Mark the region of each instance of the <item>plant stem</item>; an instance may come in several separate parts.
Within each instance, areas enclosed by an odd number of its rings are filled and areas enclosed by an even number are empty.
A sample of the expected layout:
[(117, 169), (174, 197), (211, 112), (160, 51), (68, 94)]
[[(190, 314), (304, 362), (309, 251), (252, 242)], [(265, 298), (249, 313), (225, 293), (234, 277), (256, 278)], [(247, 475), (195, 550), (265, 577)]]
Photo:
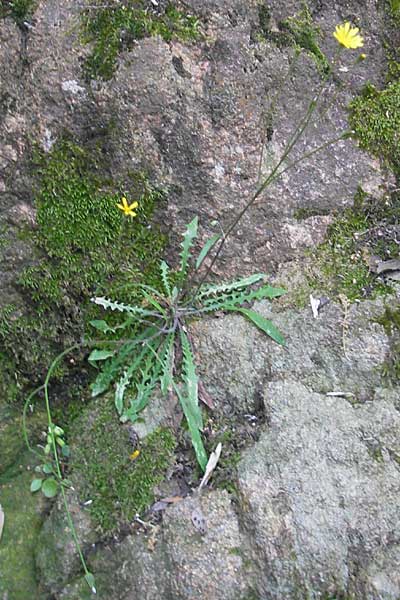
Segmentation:
[[(280, 158), (275, 166), (267, 177), (252, 196), (226, 230), (224, 236), (221, 240), (208, 268), (195, 289), (192, 298), (194, 299), (218, 258), (225, 244), (228, 237), (235, 228), (244, 215), (266, 188), (286, 171), (310, 156), (315, 153), (317, 149), (307, 153), (295, 161), (289, 166), (280, 171), (280, 167), (284, 162), (308, 126), (329, 78), (333, 72), (333, 67), (326, 75), (323, 80), (318, 91), (309, 104), (305, 115), (288, 141)], [(334, 57), (332, 63), (334, 65), (341, 51), (339, 47)], [(320, 147), (321, 149), (334, 142), (330, 141)], [(339, 139), (343, 137), (343, 135)]]
[(87, 567), (79, 542), (74, 524), (69, 509), (64, 486), (62, 485), (63, 477), (61, 470), (58, 454), (56, 440), (54, 433), (54, 424), (52, 419), (49, 396), (48, 389), (49, 383), (54, 370), (58, 363), (68, 354), (72, 351), (82, 346), (82, 344), (75, 344), (68, 348), (58, 355), (53, 361), (47, 373), (44, 384), (32, 392), (25, 403), (23, 415), (23, 426), (24, 438), (28, 448), (36, 454), (38, 454), (31, 446), (28, 439), (26, 428), (26, 410), (30, 400), (36, 394), (42, 389), (44, 390), (45, 403), (46, 407), (48, 426), (48, 432), (51, 437), (51, 443), (56, 469), (56, 474), (58, 481), (65, 511), (67, 520), (75, 546), (85, 573), (85, 575), (91, 575)]

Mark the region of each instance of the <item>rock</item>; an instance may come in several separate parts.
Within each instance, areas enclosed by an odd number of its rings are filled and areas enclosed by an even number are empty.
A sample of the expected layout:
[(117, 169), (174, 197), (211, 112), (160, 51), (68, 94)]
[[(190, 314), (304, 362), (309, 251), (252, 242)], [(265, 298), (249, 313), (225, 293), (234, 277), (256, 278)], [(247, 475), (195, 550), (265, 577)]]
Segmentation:
[[(90, 451), (101, 482), (108, 491), (118, 479), (128, 499), (132, 489), (123, 486), (133, 471), (128, 432), (109, 416), (99, 424), (96, 406), (89, 408), (76, 426), (76, 443), (84, 447), (81, 476), (70, 496), (72, 515), (90, 565), (95, 574), (100, 598), (189, 599), (199, 598), (289, 600), (348, 594), (358, 600), (397, 600), (400, 595), (397, 565), (399, 560), (399, 390), (385, 388), (379, 369), (390, 351), (390, 341), (382, 326), (373, 321), (383, 310), (382, 300), (359, 303), (347, 309), (331, 302), (315, 320), (309, 308), (261, 303), (256, 308), (283, 331), (288, 345), (280, 348), (238, 315), (195, 323), (192, 329), (204, 382), (215, 401), (215, 415), (232, 420), (263, 411), (263, 422), (240, 463), (235, 504), (223, 491), (210, 489), (201, 497), (189, 497), (167, 510), (161, 527), (153, 534), (149, 525), (146, 536), (123, 530), (108, 539), (95, 529), (82, 502), (90, 499), (82, 491), (89, 478)], [(66, 133), (87, 149), (99, 147), (105, 156), (108, 180), (124, 180), (135, 170), (148, 171), (153, 182), (167, 190), (168, 204), (156, 218), (170, 234), (170, 262), (176, 260), (179, 234), (196, 213), (201, 221), (200, 242), (216, 231), (226, 230), (279, 158), (322, 81), (315, 57), (303, 52), (289, 74), (296, 52), (293, 46), (276, 43), (284, 20), (303, 8), (301, 0), (270, 0), (266, 5), (254, 0), (186, 0), (184, 6), (202, 19), (203, 38), (192, 43), (154, 38), (141, 40), (119, 56), (117, 71), (109, 81), (86, 82), (81, 66), (91, 49), (81, 43), (76, 25), (82, 3), (71, 0), (40, 1), (26, 32), (6, 18), (0, 27), (0, 72), (4, 90), (0, 99), (0, 207), (2, 304), (20, 305), (21, 287), (16, 282), (23, 269), (38, 260), (33, 242), (16, 233), (35, 225), (34, 190), (29, 139), (48, 152)], [(227, 244), (214, 274), (224, 279), (260, 270), (270, 273), (321, 241), (334, 212), (350, 206), (359, 185), (373, 194), (386, 187), (388, 175), (350, 139), (345, 139), (284, 173), (251, 208)], [(35, 580), (40, 578), (42, 598), (84, 598), (90, 593), (79, 572), (79, 562), (58, 497), (37, 541), (40, 522), (33, 500), (18, 492), (25, 473), (5, 489), (6, 526), (0, 549), (0, 594), (18, 599), (36, 594)], [(368, 80), (379, 86), (385, 79), (386, 59), (381, 37), (386, 28), (383, 10), (374, 2), (312, 0), (309, 9), (324, 35), (321, 48), (331, 58), (337, 47), (331, 33), (336, 23), (350, 19), (362, 27), (368, 58), (350, 71), (351, 56), (344, 51), (338, 60), (336, 76), (322, 96), (322, 106), (284, 166), (347, 128), (347, 104)], [(23, 449), (16, 435), (16, 417), (0, 410), (2, 468), (7, 475)], [(12, 522), (23, 573), (3, 569)], [(193, 527), (193, 511), (204, 515), (208, 529), (203, 536)], [(300, 223), (294, 217), (301, 209), (314, 215)], [(100, 429), (107, 434), (109, 445), (98, 443)], [(154, 418), (146, 427), (159, 427), (159, 413)], [(90, 436), (90, 426), (97, 423), (96, 439)], [(111, 452), (118, 467), (110, 470)], [(337, 91), (337, 106), (328, 104)], [(59, 336), (64, 339), (67, 333), (60, 325)], [(35, 545), (37, 573), (32, 558)], [(108, 504), (102, 516), (112, 514)], [(63, 313), (54, 317), (64, 324)], [(20, 538), (28, 543), (20, 550)], [(162, 417), (168, 420), (171, 406)]]
[(259, 401), (259, 397), (265, 381), (283, 380), (289, 377), (303, 382), (314, 391), (326, 393), (340, 390), (354, 394), (356, 401), (361, 402), (368, 400), (376, 387), (380, 385), (381, 377), (378, 369), (390, 351), (390, 344), (382, 326), (373, 321), (383, 313), (383, 300), (352, 305), (344, 323), (343, 307), (332, 303), (325, 307), (318, 319), (314, 319), (310, 306), (303, 310), (293, 309), (274, 312), (272, 303), (260, 302), (254, 308), (278, 327), (286, 339), (286, 348), (268, 339), (243, 317), (234, 315), (195, 324), (193, 328), (196, 338), (196, 349), (202, 374), (207, 388), (222, 410), (227, 414), (256, 411)]
[[(72, 577), (79, 573), (81, 569), (81, 564), (75, 543), (71, 533), (62, 497), (58, 496), (54, 505), (39, 534), (34, 551), (35, 561), (41, 592), (48, 595), (56, 593)], [(68, 506), (79, 542), (84, 552), (99, 539), (87, 508), (80, 505), (78, 495), (71, 489), (67, 494)]]
[(0, 545), (0, 599), (25, 600), (30, 597), (34, 600), (38, 599), (37, 584), (37, 576), (33, 554), (45, 511), (48, 505), (42, 494), (31, 494), (30, 489), (30, 483), (33, 478), (33, 470), (37, 463), (27, 452), (20, 454), (17, 462), (0, 475), (0, 498), (5, 517), (4, 528)]
[(380, 598), (396, 600), (400, 592), (400, 582), (395, 571), (389, 572), (398, 551), (400, 507), (398, 501), (400, 478), (398, 465), (400, 446), (399, 430), (400, 415), (391, 402), (372, 396), (369, 402), (361, 406), (353, 406), (344, 398), (330, 398), (313, 392), (302, 383), (294, 379), (269, 383), (264, 389), (266, 409), (270, 417), (269, 427), (254, 448), (246, 454), (239, 466), (239, 486), (247, 535), (258, 567), (258, 592), (260, 596), (273, 599), (290, 598), (321, 597), (325, 594), (348, 594), (352, 597), (370, 599)]
[[(0, 399), (0, 477), (21, 458), (26, 452), (26, 446), (22, 429), (22, 417), (20, 408), (6, 403)], [(46, 430), (46, 423), (45, 416), (41, 410), (35, 410), (32, 414), (28, 409), (26, 422), (28, 436), (31, 442), (37, 438), (39, 433)]]
[[(247, 585), (244, 578), (245, 560), (241, 553), (241, 539), (238, 522), (227, 493), (219, 491), (205, 496), (188, 498), (170, 508), (166, 512), (162, 531), (153, 536), (150, 528), (146, 536), (129, 535), (116, 547), (112, 544), (99, 548), (91, 558), (91, 568), (96, 573), (98, 597), (112, 599), (141, 597), (147, 600), (155, 600), (159, 598), (174, 598), (230, 600), (246, 597)], [(77, 581), (64, 589), (58, 598), (71, 600), (85, 598), (85, 583)], [(203, 536), (195, 529), (192, 519), (194, 511), (203, 513), (207, 526), (207, 532)], [(109, 572), (113, 572), (113, 578), (108, 577)]]

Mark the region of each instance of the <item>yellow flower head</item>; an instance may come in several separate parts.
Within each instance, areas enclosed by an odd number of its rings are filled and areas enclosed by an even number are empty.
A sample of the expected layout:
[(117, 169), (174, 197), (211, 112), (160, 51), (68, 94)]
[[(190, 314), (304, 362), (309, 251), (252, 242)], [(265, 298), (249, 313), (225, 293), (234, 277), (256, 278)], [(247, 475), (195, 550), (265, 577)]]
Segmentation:
[(333, 34), (339, 43), (346, 48), (351, 49), (356, 49), (362, 47), (364, 44), (363, 38), (359, 34), (359, 29), (356, 27), (352, 27), (350, 23), (346, 21), (346, 23), (336, 26), (335, 32)]
[(138, 450), (136, 450), (129, 455), (129, 459), (132, 460), (132, 461), (137, 459), (140, 454), (140, 450), (136, 449)]
[(121, 210), (124, 212), (125, 216), (135, 217), (138, 214), (133, 210), (138, 207), (138, 202), (133, 202), (132, 204), (128, 204), (128, 202), (126, 198), (122, 196), (121, 203), (121, 204), (117, 203), (116, 206)]

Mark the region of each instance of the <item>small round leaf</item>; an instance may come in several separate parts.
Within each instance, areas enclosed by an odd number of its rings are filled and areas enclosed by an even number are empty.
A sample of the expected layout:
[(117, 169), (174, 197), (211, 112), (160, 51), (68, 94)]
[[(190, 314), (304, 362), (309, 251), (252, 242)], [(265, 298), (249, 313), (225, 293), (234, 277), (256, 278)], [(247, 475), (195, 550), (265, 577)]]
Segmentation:
[(43, 467), (43, 472), (46, 474), (51, 474), (53, 472), (53, 468), (51, 464), (44, 464)]
[(59, 487), (57, 481), (53, 478), (48, 478), (43, 482), (42, 487), (42, 491), (43, 493), (47, 498), (51, 498), (55, 496), (58, 492)]
[(43, 480), (38, 478), (34, 478), (36, 479), (33, 479), (30, 486), (30, 490), (31, 492), (35, 492), (41, 489)]
[(70, 455), (70, 449), (68, 445), (66, 443), (61, 449), (62, 455), (65, 457), (69, 457)]

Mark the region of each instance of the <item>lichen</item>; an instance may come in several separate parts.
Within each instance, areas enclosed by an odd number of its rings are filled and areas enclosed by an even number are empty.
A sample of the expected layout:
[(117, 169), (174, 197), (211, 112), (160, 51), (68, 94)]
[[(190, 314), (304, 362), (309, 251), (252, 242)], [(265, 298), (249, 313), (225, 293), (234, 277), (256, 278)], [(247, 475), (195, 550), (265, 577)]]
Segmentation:
[(124, 50), (131, 49), (136, 40), (158, 35), (166, 41), (176, 38), (185, 41), (197, 39), (199, 35), (199, 22), (197, 18), (180, 10), (170, 2), (163, 11), (156, 12), (155, 8), (151, 9), (141, 0), (128, 0), (122, 3), (118, 0), (112, 0), (106, 4), (101, 0), (96, 0), (82, 12), (82, 37), (84, 42), (93, 44), (92, 51), (85, 64), (84, 69), (87, 80), (99, 78), (106, 80), (110, 79), (116, 70), (118, 56)]
[(133, 449), (130, 439), (128, 427), (120, 425), (116, 418), (112, 399), (106, 396), (98, 400), (95, 408), (89, 406), (88, 418), (82, 418), (75, 424), (71, 437), (77, 440), (78, 446), (73, 448), (71, 462), (72, 476), (80, 491), (80, 497), (84, 500), (91, 500), (90, 511), (93, 518), (103, 532), (112, 531), (118, 524), (132, 520), (136, 513), (141, 513), (150, 505), (154, 498), (154, 487), (161, 482), (167, 470), (173, 462), (173, 453), (176, 443), (174, 435), (168, 428), (158, 428), (146, 437), (139, 447), (139, 455), (132, 460)]

